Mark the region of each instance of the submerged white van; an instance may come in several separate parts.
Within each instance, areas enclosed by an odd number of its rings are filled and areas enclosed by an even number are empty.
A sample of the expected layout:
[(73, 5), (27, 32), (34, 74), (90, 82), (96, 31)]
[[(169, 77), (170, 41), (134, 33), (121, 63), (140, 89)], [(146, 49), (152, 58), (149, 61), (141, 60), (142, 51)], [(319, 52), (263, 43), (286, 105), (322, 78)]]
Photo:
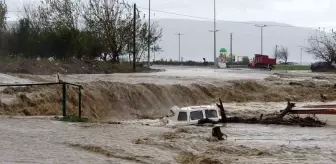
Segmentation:
[(170, 122), (174, 124), (197, 124), (199, 120), (207, 118), (217, 121), (220, 119), (221, 119), (220, 112), (219, 108), (216, 106), (209, 105), (206, 105), (202, 106), (194, 106), (184, 107), (180, 108), (176, 106), (172, 107), (170, 111), (171, 111), (171, 116), (170, 114), (167, 118), (169, 121)]

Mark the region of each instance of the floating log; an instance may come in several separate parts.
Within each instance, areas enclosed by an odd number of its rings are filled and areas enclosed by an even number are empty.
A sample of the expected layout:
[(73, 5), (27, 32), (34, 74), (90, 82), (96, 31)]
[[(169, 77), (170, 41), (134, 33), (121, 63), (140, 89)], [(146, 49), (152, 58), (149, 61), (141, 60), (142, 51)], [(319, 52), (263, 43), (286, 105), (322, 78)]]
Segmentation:
[(291, 103), (289, 99), (287, 102), (287, 108), (286, 106), (285, 110), (283, 110), (277, 118), (279, 119), (283, 119), (285, 115), (286, 115), (295, 107), (295, 103)]
[(227, 122), (227, 118), (223, 104), (221, 99), (219, 97), (219, 104), (216, 104), (220, 110), (221, 118), (220, 122), (222, 123), (226, 123)]

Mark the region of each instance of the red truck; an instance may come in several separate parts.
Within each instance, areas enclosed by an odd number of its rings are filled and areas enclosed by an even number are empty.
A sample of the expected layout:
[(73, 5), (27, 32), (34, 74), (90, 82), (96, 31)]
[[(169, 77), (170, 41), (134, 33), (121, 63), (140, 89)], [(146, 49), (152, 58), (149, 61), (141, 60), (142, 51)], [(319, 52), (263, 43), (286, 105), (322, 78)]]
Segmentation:
[(276, 59), (269, 58), (267, 55), (255, 54), (255, 56), (249, 64), (249, 68), (267, 68), (272, 69), (275, 64), (276, 66)]

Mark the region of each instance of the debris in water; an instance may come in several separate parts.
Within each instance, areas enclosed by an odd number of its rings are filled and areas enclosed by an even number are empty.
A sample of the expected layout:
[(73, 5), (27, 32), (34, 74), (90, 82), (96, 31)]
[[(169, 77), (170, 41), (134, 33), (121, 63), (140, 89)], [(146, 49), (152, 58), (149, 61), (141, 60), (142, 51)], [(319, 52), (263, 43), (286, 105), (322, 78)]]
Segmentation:
[(225, 136), (227, 140), (227, 135), (221, 132), (221, 130), (219, 126), (217, 126), (213, 128), (212, 131), (212, 136), (217, 138), (219, 140), (224, 140), (223, 136)]
[(295, 106), (295, 103), (291, 103), (289, 99), (287, 102), (287, 106), (283, 111), (282, 109), (281, 113), (274, 116), (263, 119), (263, 116), (260, 116), (259, 119), (255, 117), (249, 118), (235, 117), (231, 117), (227, 118), (222, 101), (219, 98), (219, 104), (216, 105), (220, 108), (221, 118), (220, 120), (216, 121), (209, 119), (208, 118), (199, 120), (198, 123), (200, 125), (207, 123), (217, 124), (220, 123), (238, 123), (259, 124), (267, 124), (288, 125), (299, 125), (303, 127), (321, 127), (325, 125), (326, 125), (326, 123), (320, 121), (316, 118), (309, 117), (303, 118), (298, 117), (298, 116), (290, 118), (291, 119), (284, 119), (284, 117), (290, 115), (292, 111), (292, 110)]

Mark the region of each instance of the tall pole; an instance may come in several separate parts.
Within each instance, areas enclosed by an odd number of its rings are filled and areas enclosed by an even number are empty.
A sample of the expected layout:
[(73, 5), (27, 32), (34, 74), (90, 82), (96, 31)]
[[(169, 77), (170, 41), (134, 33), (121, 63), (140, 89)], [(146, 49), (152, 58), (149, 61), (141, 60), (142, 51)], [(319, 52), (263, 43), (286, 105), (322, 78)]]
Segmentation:
[(278, 45), (276, 45), (275, 54), (274, 53), (275, 60), (277, 60), (279, 56), (278, 55)]
[(133, 17), (134, 15), (133, 22), (133, 71), (136, 72), (136, 57), (135, 59), (136, 55), (136, 4), (134, 4), (134, 12)]
[(148, 31), (148, 69), (150, 69), (150, 43), (151, 45), (150, 41), (151, 37), (151, 31), (150, 33), (151, 29), (151, 0), (149, 0), (149, 16)]
[(214, 0), (214, 28), (213, 30), (209, 30), (209, 31), (214, 33), (214, 66), (216, 66), (216, 55), (217, 51), (216, 48), (217, 50), (216, 45), (216, 32), (220, 31), (216, 29), (216, 0)]
[[(2, 27), (2, 32), (1, 30), (2, 34), (2, 48), (3, 52), (5, 48), (4, 43), (5, 36), (5, 32), (4, 28), (6, 27)], [(6, 0), (4, 0), (3, 3), (5, 6), (6, 4)], [(7, 17), (6, 16), (6, 18), (7, 18)]]
[(232, 45), (233, 33), (231, 33), (230, 36), (230, 62), (232, 62), (232, 53), (233, 55)]
[(217, 50), (216, 45), (216, 0), (214, 0), (214, 64), (216, 61), (216, 53), (217, 51), (216, 48)]
[(181, 62), (181, 35), (184, 35), (180, 33), (178, 33), (174, 35), (178, 35), (178, 40), (179, 44), (178, 49), (179, 47), (179, 62)]
[(263, 55), (263, 28), (268, 26), (266, 25), (255, 25), (256, 27), (260, 27), (261, 29), (261, 55)]
[(301, 46), (300, 51), (301, 49), (300, 56), (300, 65), (302, 65), (302, 58), (303, 48)]
[(180, 33), (178, 39), (179, 37), (179, 62), (181, 62), (181, 35)]

